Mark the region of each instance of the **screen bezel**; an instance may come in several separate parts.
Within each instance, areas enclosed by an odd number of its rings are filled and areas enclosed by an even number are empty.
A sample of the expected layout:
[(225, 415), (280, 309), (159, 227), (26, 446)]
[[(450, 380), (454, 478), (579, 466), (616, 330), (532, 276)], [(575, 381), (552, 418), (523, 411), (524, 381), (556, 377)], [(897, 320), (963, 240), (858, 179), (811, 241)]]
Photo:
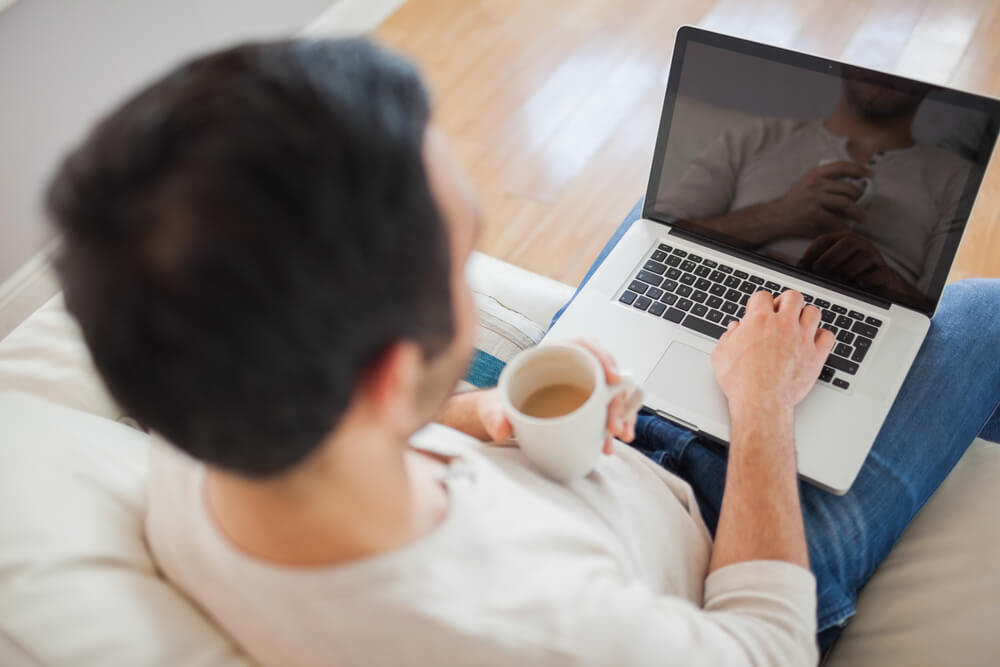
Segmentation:
[[(694, 42), (788, 65), (803, 68), (830, 75), (842, 76), (844, 68), (883, 73), (905, 79), (894, 74), (747, 40), (690, 26), (682, 26), (677, 32), (642, 214), (642, 218), (672, 226), (673, 232), (738, 255), (743, 259), (817, 282), (828, 288), (885, 308), (895, 304), (932, 316), (936, 309), (968, 224), (975, 210), (975, 200), (960, 234), (956, 233), (943, 250), (951, 258), (938, 264), (926, 305), (922, 307), (904, 298), (845, 284), (742, 248), (719, 235), (709, 235), (705, 230), (656, 212), (654, 206), (659, 188), (687, 44)], [(994, 127), (1000, 126), (1000, 100), (931, 84), (935, 100), (988, 114)], [(961, 198), (972, 197), (980, 189), (995, 148), (996, 133), (986, 132), (977, 161), (973, 162), (971, 174), (979, 172), (979, 180), (969, 177)]]

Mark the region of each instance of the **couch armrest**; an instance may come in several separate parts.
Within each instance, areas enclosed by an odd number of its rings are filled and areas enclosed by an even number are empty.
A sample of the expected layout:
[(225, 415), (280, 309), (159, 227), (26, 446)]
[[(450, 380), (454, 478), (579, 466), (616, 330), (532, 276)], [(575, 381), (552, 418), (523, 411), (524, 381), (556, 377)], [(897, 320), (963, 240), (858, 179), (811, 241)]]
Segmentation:
[(505, 306), (524, 315), (537, 324), (543, 331), (547, 330), (554, 314), (572, 297), (574, 290), (571, 286), (536, 274), (506, 262), (478, 252), (473, 252), (467, 267), (467, 277), (473, 290), (490, 295)]

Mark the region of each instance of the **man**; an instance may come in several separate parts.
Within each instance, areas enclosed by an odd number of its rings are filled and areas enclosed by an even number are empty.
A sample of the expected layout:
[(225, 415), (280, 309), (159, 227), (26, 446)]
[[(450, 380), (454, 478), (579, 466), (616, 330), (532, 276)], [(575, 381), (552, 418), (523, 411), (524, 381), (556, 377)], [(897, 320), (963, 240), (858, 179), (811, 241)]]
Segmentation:
[[(477, 215), (469, 190), (432, 123), (422, 85), (412, 67), (364, 42), (290, 42), (238, 47), (191, 62), (145, 90), (103, 121), (61, 168), (48, 197), (65, 242), (59, 264), (68, 306), (78, 318), (98, 368), (116, 399), (160, 439), (151, 464), (148, 537), (165, 574), (202, 606), (252, 657), (265, 664), (476, 664), (815, 664), (817, 583), (810, 571), (795, 469), (791, 408), (810, 388), (833, 341), (797, 293), (754, 295), (746, 318), (720, 341), (712, 358), (733, 415), (734, 441), (714, 543), (699, 508), (713, 502), (633, 447), (609, 442), (600, 466), (586, 478), (564, 487), (538, 474), (515, 447), (492, 447), (477, 441), (511, 435), (494, 390), (446, 398), (469, 359), (475, 314), (463, 270), (476, 236)], [(995, 371), (973, 396), (977, 432), (1000, 401)], [(966, 331), (968, 356), (1000, 337), (993, 323)], [(644, 445), (666, 448), (668, 424), (643, 418)], [(636, 435), (618, 403), (609, 409), (608, 431), (625, 440)], [(957, 459), (969, 429), (953, 423), (949, 457)], [(615, 364), (596, 345), (588, 344), (614, 382)], [(992, 286), (965, 290), (983, 303), (998, 297)]]
[(908, 85), (890, 76), (846, 67), (842, 95), (831, 113), (823, 119), (761, 118), (726, 130), (692, 161), (677, 183), (664, 183), (657, 204), (673, 216), (697, 221), (701, 226), (744, 241), (753, 249), (788, 263), (802, 265), (845, 282), (880, 289), (918, 304), (927, 303), (924, 295), (934, 277), (941, 249), (965, 221), (956, 214), (970, 163), (947, 149), (915, 141), (911, 129), (917, 112), (929, 88), (922, 84)]

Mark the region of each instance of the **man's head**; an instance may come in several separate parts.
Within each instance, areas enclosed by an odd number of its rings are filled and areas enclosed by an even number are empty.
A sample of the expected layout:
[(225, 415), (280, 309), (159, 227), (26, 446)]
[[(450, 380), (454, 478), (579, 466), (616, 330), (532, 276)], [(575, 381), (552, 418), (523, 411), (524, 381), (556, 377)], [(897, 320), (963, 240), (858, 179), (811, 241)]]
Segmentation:
[(844, 75), (844, 92), (846, 100), (855, 113), (871, 121), (878, 122), (891, 120), (914, 115), (930, 89), (928, 85), (902, 80), (893, 76), (849, 66), (845, 66)]
[(405, 61), (361, 40), (342, 41), (293, 41), (242, 46), (200, 58), (168, 74), (108, 116), (64, 163), (50, 187), (48, 205), (65, 241), (58, 262), (68, 307), (79, 320), (92, 355), (113, 396), (132, 415), (196, 457), (221, 468), (256, 477), (288, 471), (314, 451), (359, 406), (402, 437), (431, 417), (467, 363), (473, 317), (471, 297), (463, 282), (465, 261), (471, 248), (475, 213), (467, 188), (429, 121), (429, 102), (416, 70)]

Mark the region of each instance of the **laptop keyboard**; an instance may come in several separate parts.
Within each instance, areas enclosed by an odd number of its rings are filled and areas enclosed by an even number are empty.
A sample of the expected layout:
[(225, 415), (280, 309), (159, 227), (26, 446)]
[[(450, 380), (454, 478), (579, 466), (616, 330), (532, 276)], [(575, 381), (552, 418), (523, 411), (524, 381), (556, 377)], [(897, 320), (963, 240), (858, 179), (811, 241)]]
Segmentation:
[[(775, 296), (791, 288), (699, 255), (661, 243), (652, 252), (642, 267), (619, 297), (621, 303), (717, 339), (726, 331), (729, 323), (742, 319), (749, 297), (756, 291), (767, 290)], [(819, 380), (845, 390), (859, 370), (882, 324), (880, 319), (803, 292), (804, 301), (821, 309), (821, 327), (834, 333), (836, 343), (821, 372)]]

